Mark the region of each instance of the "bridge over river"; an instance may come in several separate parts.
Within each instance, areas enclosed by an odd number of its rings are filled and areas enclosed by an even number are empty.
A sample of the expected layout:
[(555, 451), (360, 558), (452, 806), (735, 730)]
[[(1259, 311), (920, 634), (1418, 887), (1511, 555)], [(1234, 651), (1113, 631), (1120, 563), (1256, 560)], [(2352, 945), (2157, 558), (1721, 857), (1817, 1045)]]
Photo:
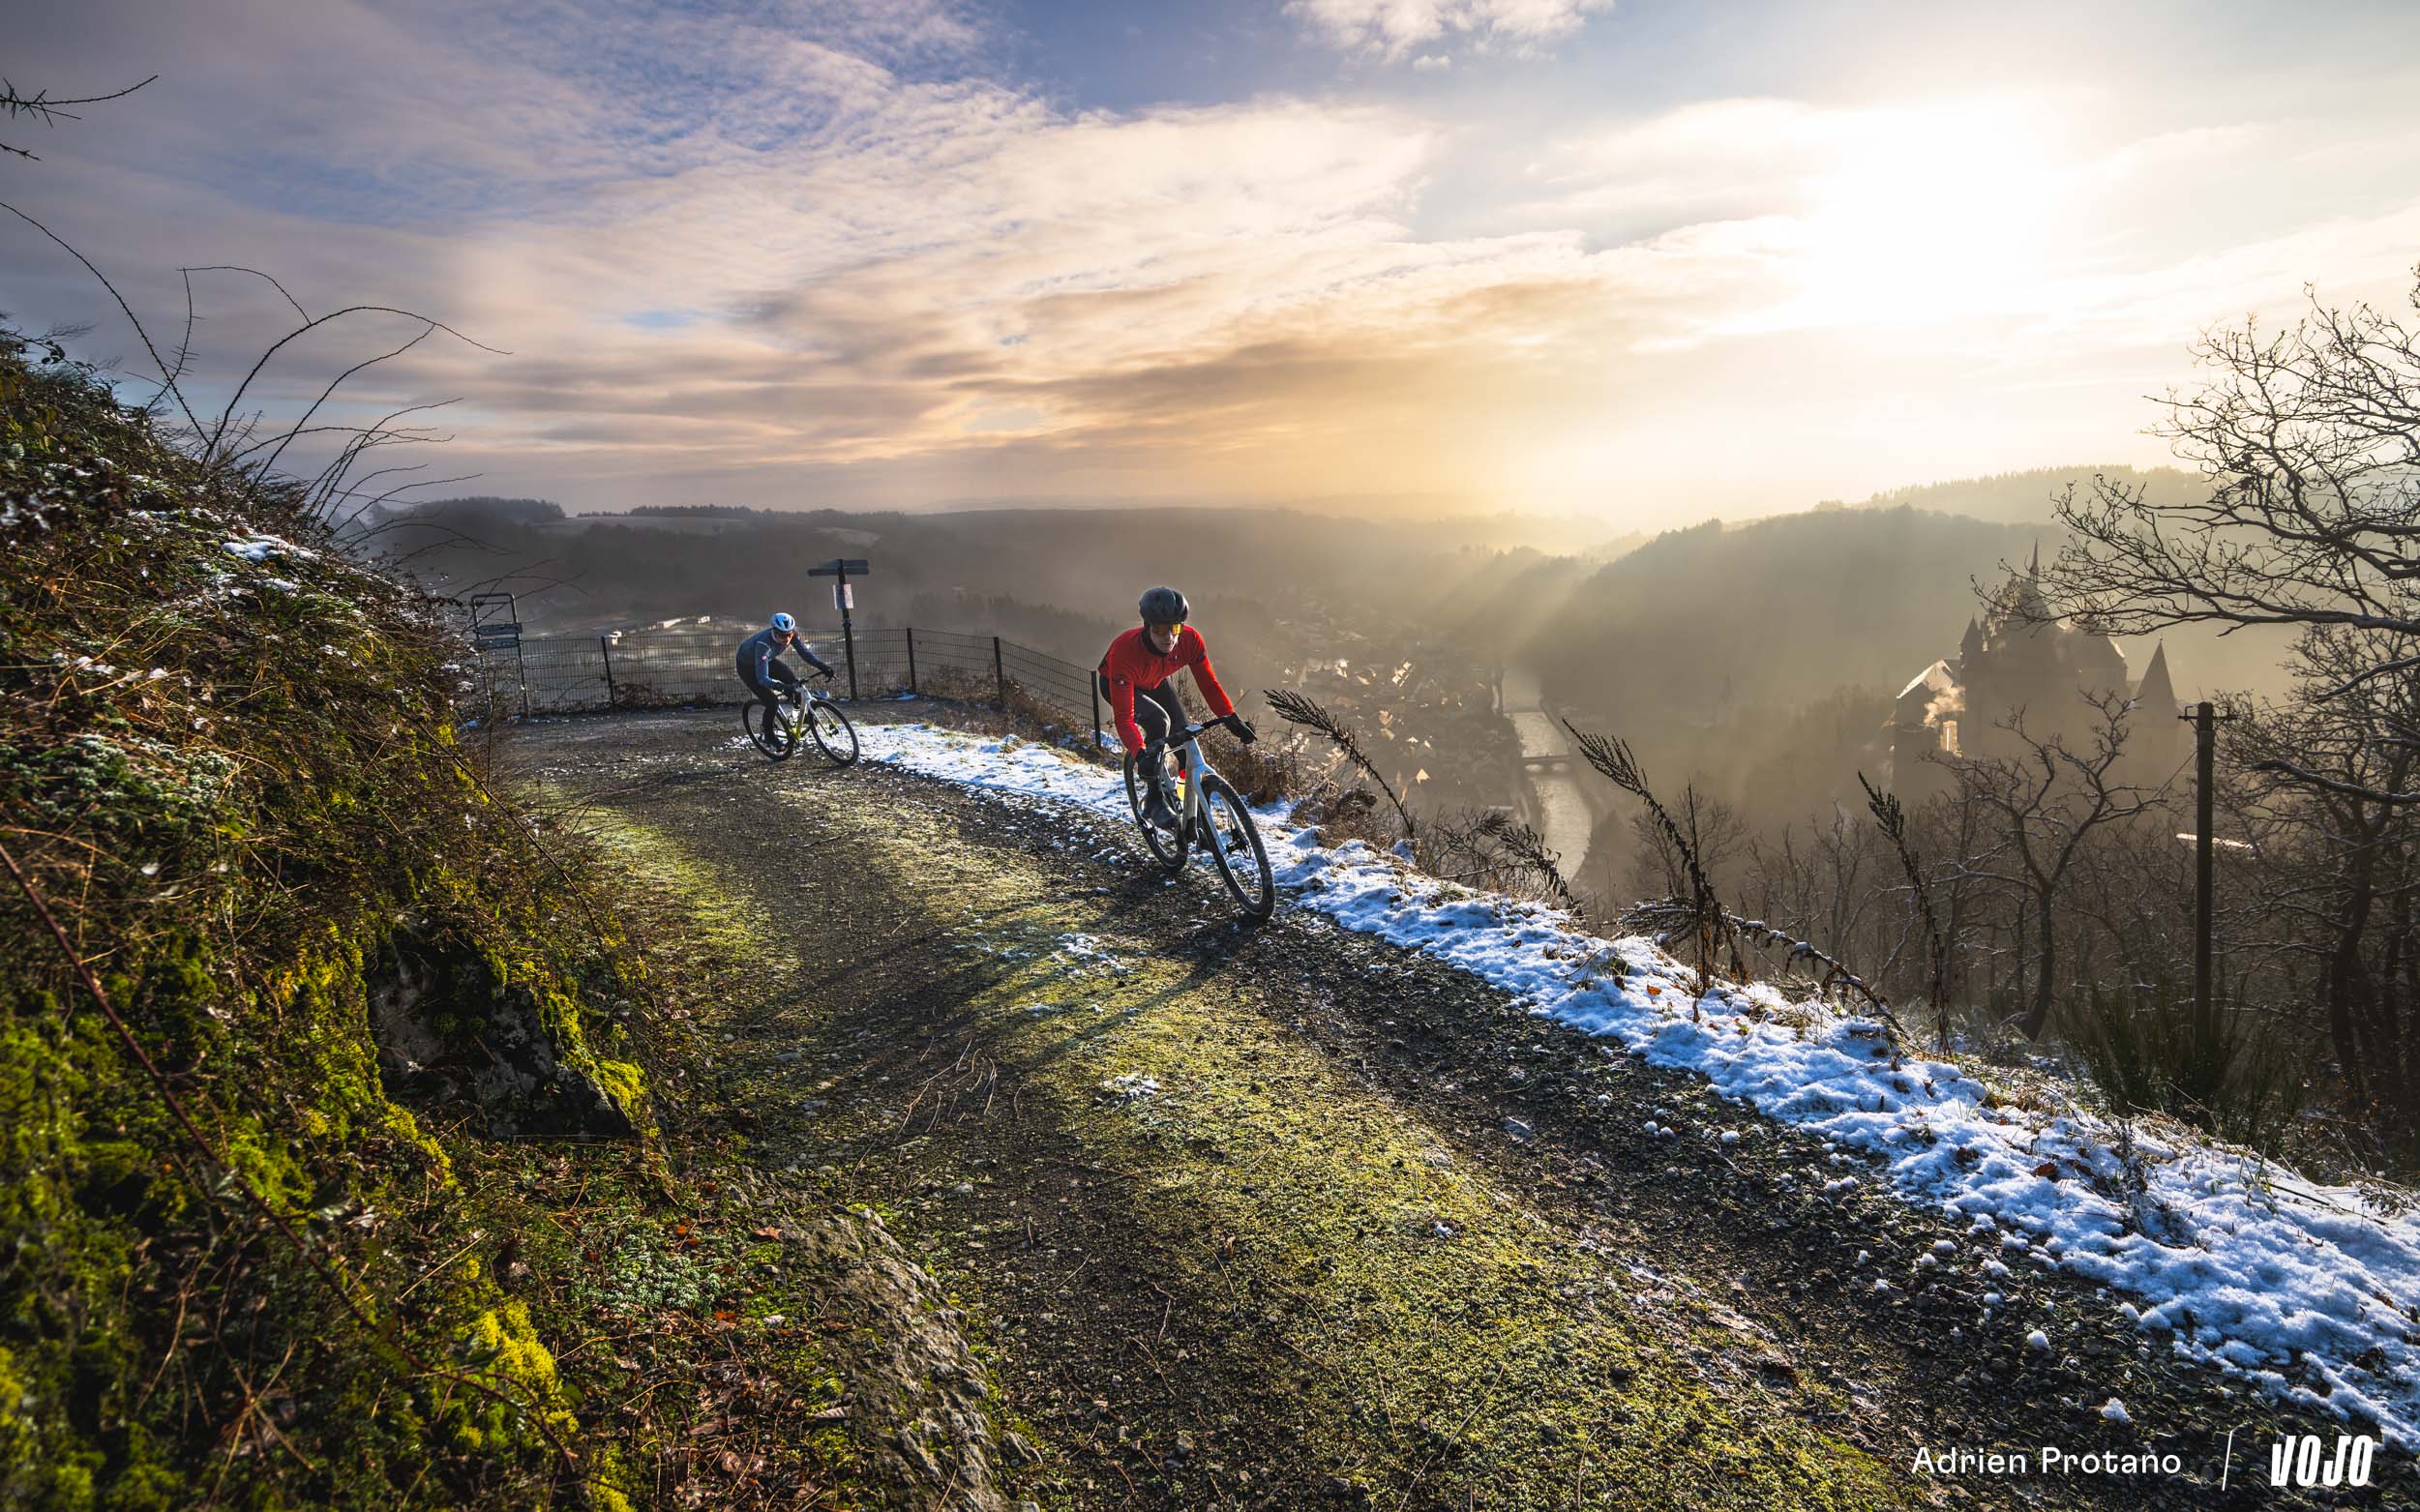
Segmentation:
[(1561, 869), (1567, 879), (1581, 876), (1594, 824), (1594, 812), (1583, 789), (1569, 733), (1542, 707), (1538, 680), (1527, 668), (1507, 667), (1501, 683), (1504, 711), (1514, 726), (1522, 753), (1525, 781), (1530, 785), (1545, 844), (1562, 856)]

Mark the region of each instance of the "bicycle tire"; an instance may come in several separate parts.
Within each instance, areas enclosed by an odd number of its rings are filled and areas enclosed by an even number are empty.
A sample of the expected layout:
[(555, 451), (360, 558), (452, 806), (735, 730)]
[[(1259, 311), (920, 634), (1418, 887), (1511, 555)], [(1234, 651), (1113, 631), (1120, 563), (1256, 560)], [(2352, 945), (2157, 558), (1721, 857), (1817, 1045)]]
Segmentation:
[(1264, 921), (1273, 913), (1277, 893), (1272, 867), (1251, 813), (1240, 794), (1221, 777), (1211, 773), (1203, 779), (1202, 801), (1206, 832), (1204, 841), (1232, 898), (1248, 917)]
[(810, 733), (826, 757), (842, 767), (851, 765), (859, 758), (860, 749), (857, 735), (848, 716), (827, 698), (810, 699), (808, 711), (808, 727)]
[(1157, 829), (1145, 818), (1145, 783), (1135, 753), (1125, 754), (1123, 764), (1124, 779), (1132, 815), (1151, 854), (1164, 868), (1173, 873), (1182, 870), (1188, 846), (1188, 835), (1181, 829), (1174, 833)]
[(787, 731), (778, 721), (766, 727), (766, 706), (760, 700), (753, 699), (743, 706), (742, 717), (743, 728), (752, 742), (768, 759), (778, 761), (786, 759), (795, 749), (795, 738)]

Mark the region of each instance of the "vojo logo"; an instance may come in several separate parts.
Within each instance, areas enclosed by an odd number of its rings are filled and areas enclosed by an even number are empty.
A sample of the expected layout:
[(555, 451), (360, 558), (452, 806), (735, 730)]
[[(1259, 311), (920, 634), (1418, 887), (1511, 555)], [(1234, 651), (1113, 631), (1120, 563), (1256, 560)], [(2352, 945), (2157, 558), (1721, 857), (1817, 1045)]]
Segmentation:
[(2269, 1484), (2275, 1488), (2306, 1488), (2367, 1487), (2371, 1482), (2376, 1440), (2369, 1435), (2337, 1437), (2332, 1456), (2319, 1436), (2289, 1436), (2269, 1448)]

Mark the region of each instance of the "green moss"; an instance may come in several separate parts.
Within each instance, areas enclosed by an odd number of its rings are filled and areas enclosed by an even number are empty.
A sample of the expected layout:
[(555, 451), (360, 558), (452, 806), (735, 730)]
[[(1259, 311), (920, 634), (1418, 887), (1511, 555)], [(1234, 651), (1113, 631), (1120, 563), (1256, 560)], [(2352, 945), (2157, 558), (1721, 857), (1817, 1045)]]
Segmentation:
[(643, 1108), (644, 1092), (643, 1074), (638, 1065), (630, 1061), (600, 1059), (595, 1062), (596, 1079), (613, 1100), (625, 1112), (636, 1117)]
[[(1069, 897), (1039, 870), (984, 867), (933, 832), (861, 837), (876, 871), (903, 879), (936, 929), (960, 929), (979, 915), (986, 970), (968, 974), (961, 1002), (988, 1054), (1028, 1069), (1021, 1096), (1055, 1103), (1059, 1127), (1081, 1132), (1087, 1165), (1134, 1175), (1087, 1201), (1114, 1201), (1151, 1241), (1156, 1283), (1216, 1331), (1239, 1378), (1277, 1383), (1286, 1419), (1304, 1434), (1303, 1456), (1376, 1493), (1422, 1475), (1422, 1498), (1457, 1506), (1472, 1493), (1492, 1505), (1591, 1504), (1573, 1477), (1640, 1503), (1858, 1508), (1907, 1503), (1913, 1491), (1890, 1466), (1808, 1429), (1800, 1403), (1756, 1384), (1715, 1392), (1689, 1351), (1699, 1320), (1687, 1302), (1636, 1303), (1598, 1258), (1521, 1209), (1395, 1102), (1271, 1019), (1245, 977), (1210, 974), (1181, 957), (1136, 955), (1071, 980), (1058, 943), (1070, 933), (1114, 933), (1109, 904)], [(1074, 993), (1085, 1012), (1034, 1013)], [(1158, 1095), (1124, 1095), (1144, 1076), (1159, 1083)], [(980, 1271), (958, 1279), (979, 1292)]]
[[(19, 521), (0, 587), (0, 791), (13, 849), (219, 1160), (217, 1171), (91, 1000), (71, 964), (14, 887), (0, 898), (0, 1503), (130, 1508), (194, 1503), (186, 1472), (204, 1466), (226, 1505), (545, 1504), (556, 1499), (551, 1449), (524, 1411), (418, 1381), (358, 1306), (433, 1359), (463, 1347), (490, 1352), (479, 1368), (573, 1438), (572, 1392), (532, 1317), (474, 1252), (495, 1200), (463, 1178), (489, 1158), (465, 1133), (430, 1126), (387, 1094), (370, 1023), (370, 983), (399, 937), (437, 930), (476, 943), (512, 991), (530, 993), (558, 1051), (636, 1113), (646, 1082), (621, 1030), (585, 1014), (587, 984), (627, 978), (613, 944), (561, 927), (559, 880), (536, 876), (521, 834), (462, 768), (447, 697), (449, 648), (406, 594), (328, 549), (284, 487), (195, 467), (74, 364), (36, 364), (0, 332), (0, 500)], [(229, 1455), (223, 1430), (272, 1377), (287, 1416), (249, 1453)], [(245, 1193), (277, 1210), (342, 1282), (249, 1212)], [(257, 531), (299, 544), (255, 566), (224, 547)], [(458, 1004), (455, 1031), (475, 1044), (491, 1004)]]

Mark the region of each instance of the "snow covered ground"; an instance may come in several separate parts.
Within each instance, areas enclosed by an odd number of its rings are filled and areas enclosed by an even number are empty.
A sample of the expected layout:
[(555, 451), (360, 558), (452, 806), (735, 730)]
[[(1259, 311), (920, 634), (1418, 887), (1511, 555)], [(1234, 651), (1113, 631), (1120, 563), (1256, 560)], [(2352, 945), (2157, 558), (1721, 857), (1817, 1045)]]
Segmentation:
[[(1762, 987), (1716, 989), (1691, 1015), (1691, 972), (1645, 939), (1601, 940), (1554, 910), (1427, 879), (1359, 843), (1325, 849), (1272, 809), (1259, 815), (1287, 903), (1438, 958), (1523, 999), (1539, 1014), (1616, 1041), (1654, 1063), (1700, 1073), (1723, 1095), (1880, 1164), (1835, 1155), (1847, 1169), (1824, 1183), (1837, 1196), (1867, 1177), (1963, 1225), (1965, 1241), (1916, 1262), (2005, 1277), (2015, 1265), (2058, 1266), (2110, 1288), (2113, 1304), (2150, 1340), (2252, 1379), (2268, 1392), (2375, 1419), (2406, 1448), (2420, 1448), (2420, 1214), (2382, 1211), (2353, 1188), (2321, 1186), (2248, 1154), (2136, 1133), (2128, 1146), (2114, 1127), (2083, 1110), (2046, 1112), (2006, 1105), (1956, 1064), (1897, 1055), (1879, 1024)], [(1058, 800), (1123, 824), (1130, 821), (1120, 780), (1049, 746), (904, 723), (862, 729), (867, 757), (957, 783)], [(1736, 1133), (1707, 1129), (1692, 1136), (1721, 1142)]]

